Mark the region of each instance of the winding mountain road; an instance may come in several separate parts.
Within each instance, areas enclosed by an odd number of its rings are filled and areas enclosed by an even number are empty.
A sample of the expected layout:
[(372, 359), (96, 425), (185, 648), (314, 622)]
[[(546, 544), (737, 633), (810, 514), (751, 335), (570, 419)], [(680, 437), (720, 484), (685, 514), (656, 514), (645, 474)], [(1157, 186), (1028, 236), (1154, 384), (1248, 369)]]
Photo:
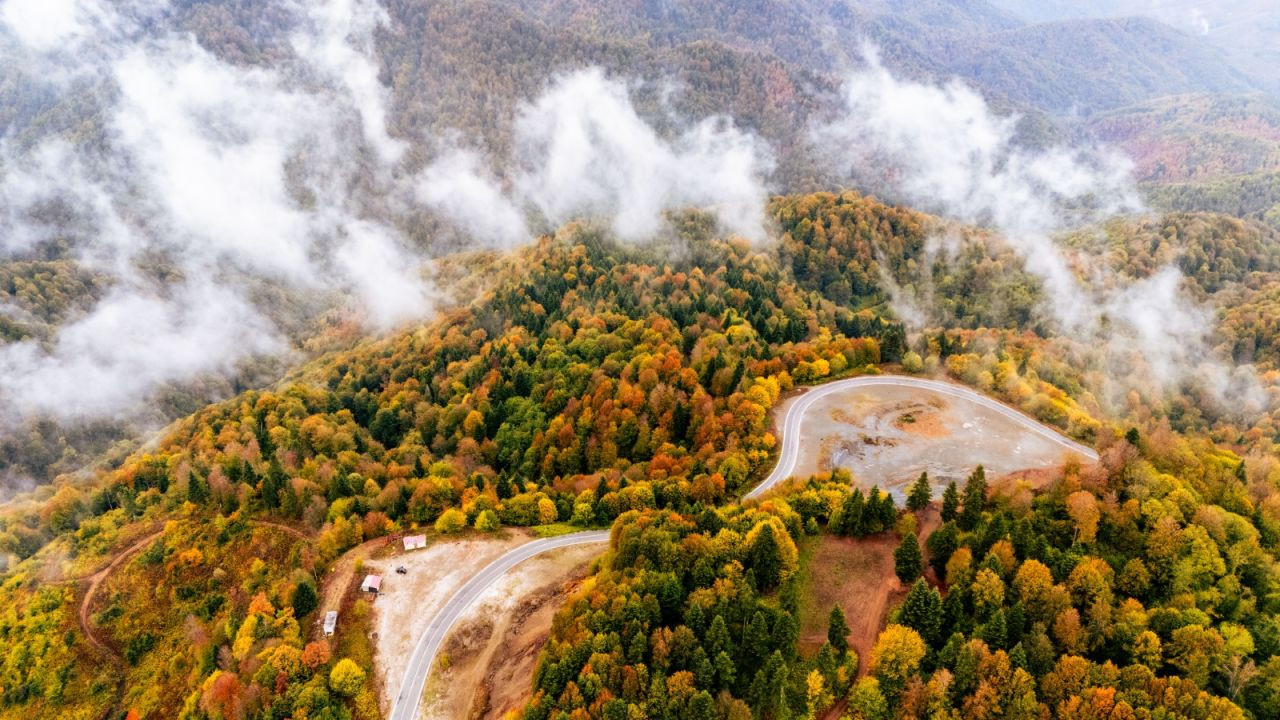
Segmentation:
[(609, 530), (583, 532), (532, 541), (509, 551), (491, 563), (473, 577), (438, 609), (416, 644), (389, 716), (390, 720), (412, 720), (417, 717), (425, 685), (440, 649), (452, 628), (464, 613), (509, 570), (528, 559), (548, 551), (584, 544), (608, 542)]
[[(474, 576), (438, 609), (416, 644), (392, 707), (389, 720), (414, 720), (418, 715), (425, 686), (440, 649), (454, 625), (505, 573), (520, 563), (544, 552), (583, 544), (608, 542), (610, 531), (589, 531), (533, 541), (508, 551)], [(789, 477), (794, 471), (800, 450), (800, 432), (804, 415), (816, 401), (829, 395), (860, 387), (891, 386), (923, 389), (978, 404), (1020, 424), (1035, 433), (1095, 462), (1098, 457), (1094, 450), (1060, 434), (1025, 414), (971, 389), (946, 382), (903, 376), (881, 375), (850, 378), (811, 388), (789, 407), (782, 424), (783, 443), (777, 464), (766, 479), (744, 496), (744, 500), (758, 497)]]
[(890, 386), (922, 389), (975, 403), (1018, 423), (1037, 434), (1093, 461), (1099, 460), (1096, 451), (1053, 430), (1026, 414), (969, 388), (942, 381), (895, 375), (878, 375), (857, 377), (836, 381), (809, 389), (787, 409), (781, 429), (783, 443), (776, 466), (763, 481), (742, 498), (747, 500), (759, 497), (793, 474), (796, 466), (801, 444), (800, 432), (803, 419), (810, 407), (819, 400), (830, 395), (861, 387)]

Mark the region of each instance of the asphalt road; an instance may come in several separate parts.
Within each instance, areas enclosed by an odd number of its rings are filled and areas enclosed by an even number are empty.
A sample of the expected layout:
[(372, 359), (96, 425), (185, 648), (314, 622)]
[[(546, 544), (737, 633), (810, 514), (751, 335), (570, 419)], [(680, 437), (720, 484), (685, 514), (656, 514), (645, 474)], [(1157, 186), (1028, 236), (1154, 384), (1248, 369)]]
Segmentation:
[(417, 717), (422, 701), (422, 693), (441, 646), (456, 622), (491, 587), (508, 571), (522, 562), (547, 551), (583, 544), (608, 542), (609, 530), (583, 532), (532, 541), (511, 550), (495, 560), (474, 576), (445, 603), (439, 607), (430, 623), (417, 642), (394, 702), (390, 720), (412, 720)]
[(892, 386), (923, 389), (976, 403), (1021, 424), (1029, 430), (1093, 461), (1099, 459), (1096, 451), (1063, 435), (1025, 414), (974, 390), (947, 382), (905, 376), (879, 375), (849, 378), (811, 388), (789, 407), (782, 424), (782, 446), (777, 463), (770, 475), (742, 498), (746, 500), (758, 497), (791, 476), (795, 469), (799, 453), (801, 423), (808, 409), (821, 398), (855, 388), (877, 386)]

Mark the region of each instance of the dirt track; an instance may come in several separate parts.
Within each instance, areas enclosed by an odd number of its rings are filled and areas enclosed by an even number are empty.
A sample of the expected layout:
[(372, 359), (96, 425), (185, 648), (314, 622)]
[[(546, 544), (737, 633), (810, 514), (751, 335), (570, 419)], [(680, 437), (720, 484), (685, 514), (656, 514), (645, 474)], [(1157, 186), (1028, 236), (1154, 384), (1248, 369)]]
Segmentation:
[[(860, 673), (865, 673), (871, 650), (886, 621), (889, 609), (906, 595), (907, 588), (903, 587), (896, 576), (893, 553), (899, 544), (897, 535), (889, 531), (865, 538), (847, 538), (823, 534), (809, 564), (812, 604), (802, 616), (801, 650), (814, 653), (826, 640), (827, 619), (831, 608), (838, 603), (842, 607), (851, 630), (848, 643), (859, 655)], [(922, 545), (930, 534), (942, 524), (936, 505), (923, 513), (917, 535)]]
[(101, 652), (116, 659), (121, 658), (106, 642), (100, 638), (90, 621), (91, 608), (93, 600), (102, 582), (123, 563), (161, 536), (164, 532), (162, 528), (153, 531), (135, 542), (113, 558), (109, 563), (100, 570), (86, 578), (88, 584), (78, 610), (78, 619), (81, 630), (91, 645)]
[[(81, 631), (94, 648), (118, 661), (123, 659), (98, 633), (91, 623), (92, 606), (97, 592), (104, 581), (125, 562), (163, 535), (165, 529), (161, 527), (150, 532), (113, 557), (107, 565), (91, 575), (77, 579), (82, 582), (87, 581), (87, 585), (78, 610), (78, 621)], [(274, 528), (285, 532), (299, 539), (305, 540), (308, 536), (297, 528), (278, 522), (252, 520), (247, 523), (253, 526)]]

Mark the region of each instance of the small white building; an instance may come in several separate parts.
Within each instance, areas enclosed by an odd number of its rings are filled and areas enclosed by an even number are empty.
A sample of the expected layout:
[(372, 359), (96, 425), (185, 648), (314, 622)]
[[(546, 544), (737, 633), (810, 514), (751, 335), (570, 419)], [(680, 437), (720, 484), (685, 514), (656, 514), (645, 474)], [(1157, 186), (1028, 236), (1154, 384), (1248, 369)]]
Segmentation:
[(338, 611), (332, 610), (326, 613), (323, 624), (323, 632), (325, 636), (331, 636), (335, 633), (338, 615)]
[(364, 592), (370, 592), (376, 594), (380, 593), (380, 586), (382, 581), (382, 577), (378, 575), (373, 575), (371, 574), (366, 576), (361, 585), (361, 590)]
[(426, 547), (426, 534), (421, 535), (407, 536), (403, 538), (403, 545), (405, 550), (408, 551)]

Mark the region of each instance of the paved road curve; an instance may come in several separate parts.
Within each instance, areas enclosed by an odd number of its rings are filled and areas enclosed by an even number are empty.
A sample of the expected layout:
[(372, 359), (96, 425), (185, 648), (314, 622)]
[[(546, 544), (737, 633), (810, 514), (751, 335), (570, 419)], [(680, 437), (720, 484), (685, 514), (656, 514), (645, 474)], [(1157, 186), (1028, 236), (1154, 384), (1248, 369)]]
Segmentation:
[(491, 563), (473, 577), (437, 610), (430, 623), (417, 642), (398, 692), (394, 699), (390, 720), (412, 720), (417, 717), (425, 685), (439, 650), (455, 623), (474, 603), (508, 571), (522, 562), (547, 551), (584, 544), (608, 542), (609, 530), (583, 532), (532, 541), (509, 551)]
[(861, 387), (892, 386), (925, 389), (941, 394), (966, 400), (983, 406), (1021, 424), (1028, 429), (1092, 461), (1099, 460), (1096, 451), (1053, 430), (1031, 417), (972, 389), (947, 382), (898, 375), (880, 375), (857, 377), (836, 381), (809, 389), (789, 407), (782, 424), (782, 446), (776, 466), (766, 479), (744, 496), (744, 500), (758, 497), (793, 474), (799, 456), (801, 423), (808, 409), (818, 400), (829, 395)]

